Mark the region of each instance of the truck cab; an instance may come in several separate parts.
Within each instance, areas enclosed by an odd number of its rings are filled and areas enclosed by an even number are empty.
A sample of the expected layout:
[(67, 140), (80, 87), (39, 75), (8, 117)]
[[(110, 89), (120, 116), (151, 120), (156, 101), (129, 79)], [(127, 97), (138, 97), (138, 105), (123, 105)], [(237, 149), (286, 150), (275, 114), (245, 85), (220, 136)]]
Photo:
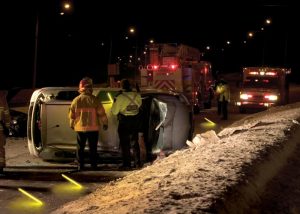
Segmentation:
[(247, 110), (254, 109), (266, 109), (272, 106), (279, 105), (283, 105), (288, 103), (289, 89), (288, 74), (291, 73), (290, 69), (285, 68), (265, 67), (244, 67), (243, 70), (242, 81), (242, 85), (240, 93), (239, 100), (237, 104), (241, 113), (243, 113)]

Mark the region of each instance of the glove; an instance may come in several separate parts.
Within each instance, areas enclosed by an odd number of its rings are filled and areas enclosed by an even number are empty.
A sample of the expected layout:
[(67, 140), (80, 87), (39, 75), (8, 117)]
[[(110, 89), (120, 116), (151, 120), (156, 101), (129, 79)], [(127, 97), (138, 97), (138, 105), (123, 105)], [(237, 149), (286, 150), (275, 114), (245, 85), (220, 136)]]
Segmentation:
[(108, 125), (103, 125), (103, 129), (105, 132), (108, 128)]

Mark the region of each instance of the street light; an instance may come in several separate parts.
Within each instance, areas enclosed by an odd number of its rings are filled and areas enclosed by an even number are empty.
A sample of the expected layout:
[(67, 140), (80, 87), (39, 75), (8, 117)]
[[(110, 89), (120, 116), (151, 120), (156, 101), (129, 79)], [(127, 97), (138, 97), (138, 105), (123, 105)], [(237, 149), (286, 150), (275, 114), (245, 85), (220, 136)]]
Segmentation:
[(134, 67), (134, 79), (137, 84), (138, 70), (138, 56), (137, 58), (138, 52), (138, 39), (137, 35), (136, 30), (134, 27), (130, 27), (129, 29), (129, 33), (133, 35), (135, 35), (136, 39), (135, 37), (135, 51), (134, 64), (135, 62)]
[[(262, 56), (262, 64), (264, 67), (265, 61), (265, 57), (266, 41), (266, 35), (267, 31), (265, 31), (263, 35), (263, 41)], [(268, 18), (266, 19), (265, 20), (265, 24), (266, 26), (271, 24), (271, 20), (272, 19)], [(265, 28), (262, 29), (265, 30)]]
[[(36, 87), (36, 82), (37, 68), (38, 52), (39, 34), (39, 16), (38, 5), (37, 7), (36, 16), (35, 33), (35, 38), (34, 55), (34, 59), (33, 72), (32, 85), (32, 89), (35, 89)], [(63, 5), (63, 9), (60, 13), (60, 15), (64, 15), (66, 11), (71, 11), (71, 4), (69, 2), (65, 2)]]

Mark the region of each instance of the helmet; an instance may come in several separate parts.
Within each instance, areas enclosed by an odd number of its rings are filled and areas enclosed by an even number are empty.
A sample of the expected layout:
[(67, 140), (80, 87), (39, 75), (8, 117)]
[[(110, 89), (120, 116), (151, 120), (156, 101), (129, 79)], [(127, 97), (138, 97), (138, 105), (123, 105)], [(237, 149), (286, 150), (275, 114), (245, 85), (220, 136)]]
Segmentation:
[(88, 90), (91, 90), (93, 87), (93, 81), (92, 79), (88, 77), (85, 77), (80, 81), (79, 86), (79, 92), (84, 92)]

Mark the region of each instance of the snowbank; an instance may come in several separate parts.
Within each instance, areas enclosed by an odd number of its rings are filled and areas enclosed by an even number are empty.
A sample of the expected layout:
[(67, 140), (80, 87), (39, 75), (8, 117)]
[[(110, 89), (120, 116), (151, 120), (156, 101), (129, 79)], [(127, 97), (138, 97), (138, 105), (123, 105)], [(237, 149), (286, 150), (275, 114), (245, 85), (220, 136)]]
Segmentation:
[(191, 146), (184, 150), (179, 151), (139, 171), (135, 171), (123, 178), (115, 181), (78, 200), (69, 203), (52, 213), (157, 213), (161, 212), (166, 213), (242, 213), (250, 204), (255, 202), (268, 181), (277, 173), (294, 150), (300, 138), (300, 103), (276, 108), (250, 116), (243, 120), (235, 123), (230, 127), (225, 129), (216, 135), (211, 131), (197, 135), (198, 139), (187, 143)]

